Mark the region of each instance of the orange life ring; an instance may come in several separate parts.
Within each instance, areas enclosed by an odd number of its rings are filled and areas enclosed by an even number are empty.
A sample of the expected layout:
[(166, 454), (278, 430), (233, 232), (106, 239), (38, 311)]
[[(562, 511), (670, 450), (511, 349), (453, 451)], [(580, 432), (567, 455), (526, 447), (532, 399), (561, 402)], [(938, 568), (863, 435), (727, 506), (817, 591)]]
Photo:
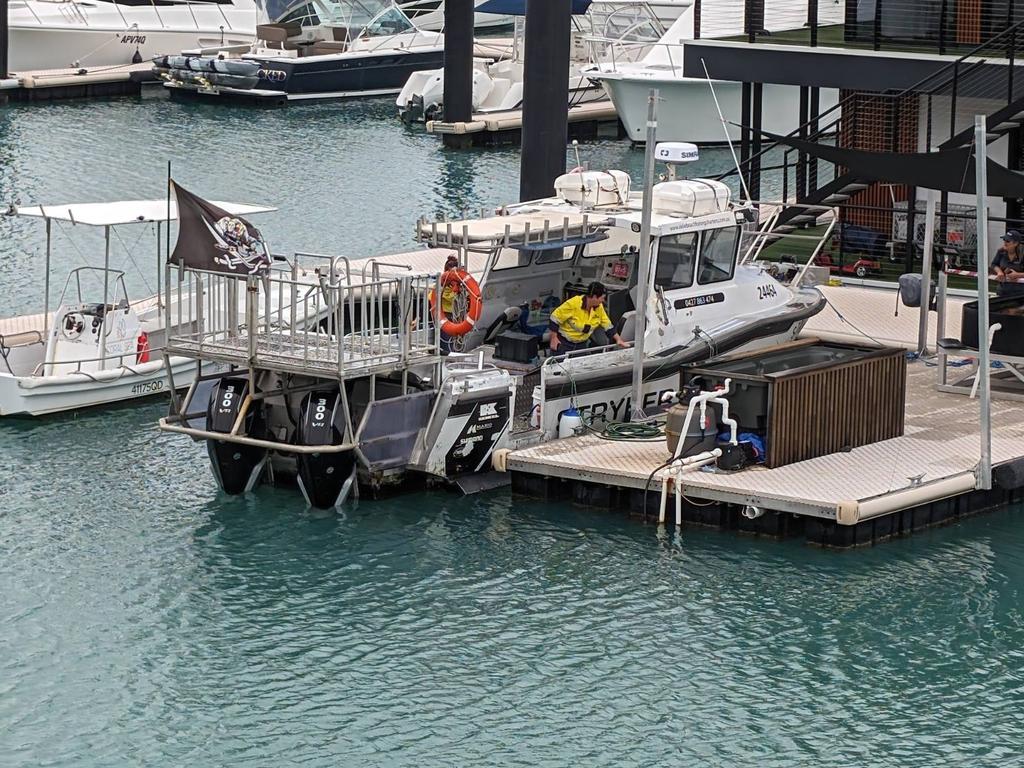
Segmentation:
[(453, 268), (448, 270), (442, 275), (441, 282), (442, 288), (451, 286), (458, 291), (463, 285), (466, 290), (468, 305), (466, 316), (460, 323), (448, 318), (441, 307), (435, 305), (435, 298), (434, 291), (429, 292), (429, 301), (432, 314), (436, 311), (441, 323), (441, 331), (449, 336), (454, 337), (465, 335), (472, 330), (482, 314), (482, 298), (478, 283), (469, 273), (460, 268)]
[(137, 341), (137, 364), (145, 363), (150, 361), (150, 349), (148, 341), (148, 334), (144, 331), (140, 331)]

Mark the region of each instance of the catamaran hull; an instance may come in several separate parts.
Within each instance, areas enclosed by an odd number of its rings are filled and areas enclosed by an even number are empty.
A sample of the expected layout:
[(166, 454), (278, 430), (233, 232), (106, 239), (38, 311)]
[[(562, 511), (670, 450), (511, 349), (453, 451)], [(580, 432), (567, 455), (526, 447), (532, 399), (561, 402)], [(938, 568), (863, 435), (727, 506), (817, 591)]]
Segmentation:
[[(39, 416), (134, 400), (155, 395), (166, 395), (170, 388), (167, 372), (162, 359), (124, 368), (112, 369), (87, 376), (83, 374), (68, 374), (53, 376), (14, 376), (0, 373), (0, 416)], [(196, 361), (185, 358), (172, 358), (171, 368), (176, 387), (184, 387), (189, 384), (196, 370)]]

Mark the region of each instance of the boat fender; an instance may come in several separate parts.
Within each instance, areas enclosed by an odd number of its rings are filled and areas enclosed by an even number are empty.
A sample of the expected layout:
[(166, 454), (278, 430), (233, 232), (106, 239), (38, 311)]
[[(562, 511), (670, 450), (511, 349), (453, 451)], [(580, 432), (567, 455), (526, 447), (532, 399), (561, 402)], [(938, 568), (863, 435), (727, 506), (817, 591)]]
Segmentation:
[(445, 271), (441, 278), (442, 291), (446, 288), (450, 288), (456, 292), (460, 292), (465, 289), (468, 300), (468, 307), (466, 316), (461, 322), (457, 322), (447, 317), (442, 307), (436, 307), (435, 291), (431, 291), (428, 296), (432, 315), (435, 311), (441, 322), (441, 329), (444, 334), (453, 337), (463, 336), (471, 331), (482, 314), (482, 295), (477, 281), (465, 270), (456, 267)]
[(148, 340), (148, 334), (144, 331), (140, 331), (137, 341), (137, 363), (145, 363), (150, 361), (150, 348)]
[(494, 450), (492, 454), (492, 467), (495, 471), (504, 473), (507, 472), (507, 459), (512, 450), (507, 448), (500, 448)]

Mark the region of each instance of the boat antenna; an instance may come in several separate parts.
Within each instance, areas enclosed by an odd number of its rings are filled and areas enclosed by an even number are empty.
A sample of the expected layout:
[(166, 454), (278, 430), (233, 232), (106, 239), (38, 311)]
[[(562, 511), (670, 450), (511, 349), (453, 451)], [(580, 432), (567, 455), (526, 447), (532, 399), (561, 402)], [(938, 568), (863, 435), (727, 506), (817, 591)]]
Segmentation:
[(739, 178), (741, 187), (747, 201), (750, 202), (750, 194), (742, 171), (736, 153), (735, 149), (728, 131), (727, 122), (723, 114), (711, 79), (705, 62), (703, 57), (701, 57), (701, 62), (722, 126)]
[(575, 156), (576, 163), (576, 167), (582, 170), (582, 165), (580, 160), (579, 149), (579, 143), (577, 139), (572, 139), (572, 145)]

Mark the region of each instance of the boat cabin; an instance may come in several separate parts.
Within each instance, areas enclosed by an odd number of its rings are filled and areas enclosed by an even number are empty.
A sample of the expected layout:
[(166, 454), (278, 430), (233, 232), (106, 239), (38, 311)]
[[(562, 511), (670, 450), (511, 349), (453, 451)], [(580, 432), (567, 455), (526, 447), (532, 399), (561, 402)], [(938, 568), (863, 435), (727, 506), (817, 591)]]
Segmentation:
[(415, 38), (418, 44), (424, 44), (424, 35), (432, 41), (440, 37), (434, 33), (425, 33), (417, 29), (402, 10), (389, 0), (295, 0), (274, 22), (257, 26), (257, 43), (263, 50), (256, 53), (299, 57), (373, 49), (386, 39), (388, 48), (397, 44), (396, 40), (410, 46)]
[[(509, 207), (493, 217), (457, 221), (419, 222), (418, 238), (435, 246), (451, 248), (484, 263), (482, 271), (473, 275), (481, 288), (482, 312), (470, 331), (456, 341), (456, 349), (470, 350), (485, 346), (490, 357), (497, 337), (507, 331), (536, 336), (539, 347), (546, 350), (550, 312), (570, 297), (585, 293), (590, 282), (601, 281), (607, 292), (605, 308), (617, 332), (628, 342), (635, 338), (640, 252), (641, 200), (639, 194), (630, 192), (627, 174), (617, 171), (565, 174), (558, 182), (559, 197)], [(736, 268), (746, 232), (756, 218), (753, 208), (732, 204), (729, 187), (714, 180), (669, 181), (655, 186), (651, 230), (650, 296), (645, 347), (652, 354), (689, 341), (700, 324), (712, 325), (743, 312), (742, 295), (750, 293), (748, 275), (737, 275)], [(515, 361), (503, 360), (499, 351), (493, 362), (502, 366)], [(594, 335), (598, 347), (610, 343), (600, 334)]]

